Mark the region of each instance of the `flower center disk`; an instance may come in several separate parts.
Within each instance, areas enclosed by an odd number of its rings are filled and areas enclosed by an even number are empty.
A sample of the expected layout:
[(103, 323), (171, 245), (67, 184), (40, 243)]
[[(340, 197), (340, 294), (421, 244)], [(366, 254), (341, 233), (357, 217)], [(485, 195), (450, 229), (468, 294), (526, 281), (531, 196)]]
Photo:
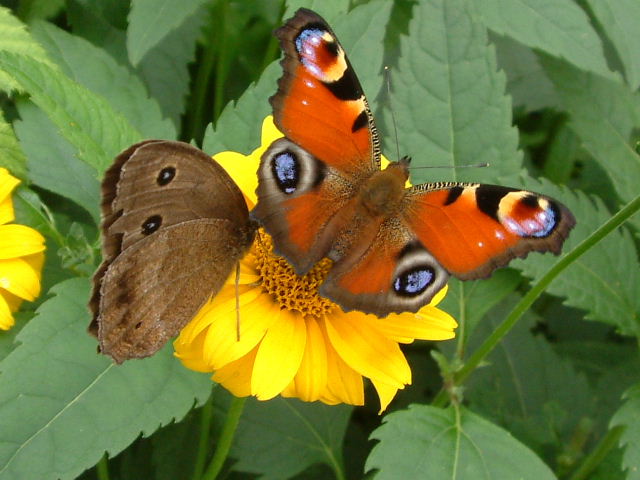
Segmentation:
[(318, 290), (325, 278), (332, 264), (331, 260), (325, 258), (319, 262), (305, 275), (297, 275), (292, 267), (284, 258), (277, 255), (273, 252), (274, 248), (272, 238), (260, 228), (257, 241), (254, 243), (255, 267), (262, 280), (262, 287), (275, 298), (282, 308), (298, 311), (303, 315), (311, 315), (317, 317), (331, 312), (336, 306), (333, 302), (318, 295)]

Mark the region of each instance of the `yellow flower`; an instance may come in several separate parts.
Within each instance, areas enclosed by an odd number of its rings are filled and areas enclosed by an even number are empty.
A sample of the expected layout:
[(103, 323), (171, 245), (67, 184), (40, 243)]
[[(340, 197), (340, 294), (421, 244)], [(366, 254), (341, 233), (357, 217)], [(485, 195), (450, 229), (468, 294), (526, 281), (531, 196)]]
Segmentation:
[(16, 311), (23, 300), (33, 301), (40, 294), (40, 275), (44, 258), (44, 239), (40, 233), (30, 227), (9, 223), (14, 220), (14, 215), (11, 192), (19, 183), (18, 179), (10, 175), (6, 168), (0, 168), (0, 330), (7, 330), (13, 326), (15, 322), (12, 313)]
[[(330, 404), (344, 403), (358, 405), (364, 404), (363, 377), (369, 378), (377, 391), (383, 412), (398, 390), (411, 383), (411, 371), (398, 343), (411, 343), (414, 339), (439, 340), (453, 338), (456, 323), (452, 316), (434, 307), (446, 294), (446, 287), (439, 292), (430, 305), (424, 307), (417, 313), (392, 314), (383, 319), (359, 312), (344, 313), (339, 307), (326, 299), (318, 296), (317, 291), (331, 264), (327, 259), (320, 262), (305, 276), (298, 276), (284, 259), (273, 254), (273, 245), (269, 235), (260, 230), (250, 251), (240, 263), (239, 299), (241, 324), (239, 341), (236, 330), (236, 298), (235, 271), (230, 277), (218, 295), (206, 304), (181, 333), (174, 343), (175, 354), (186, 367), (197, 371), (214, 372), (212, 378), (237, 396), (252, 395), (263, 401), (279, 395)], [(262, 145), (248, 156), (233, 152), (225, 152), (215, 155), (216, 161), (222, 165), (244, 193), (250, 208), (256, 204), (257, 168), (262, 154), (271, 143), (283, 135), (276, 129), (270, 116), (263, 122)]]

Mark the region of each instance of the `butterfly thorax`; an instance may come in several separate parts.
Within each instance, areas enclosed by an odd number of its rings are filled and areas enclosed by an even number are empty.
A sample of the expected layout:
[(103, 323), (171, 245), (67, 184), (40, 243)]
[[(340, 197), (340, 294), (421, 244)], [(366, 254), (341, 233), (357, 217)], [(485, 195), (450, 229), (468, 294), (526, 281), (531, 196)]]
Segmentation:
[(384, 170), (375, 172), (366, 182), (361, 190), (360, 199), (361, 205), (368, 211), (370, 215), (375, 217), (380, 216), (387, 217), (396, 212), (405, 193), (405, 184), (408, 178), (408, 170), (406, 164), (400, 163), (392, 163)]

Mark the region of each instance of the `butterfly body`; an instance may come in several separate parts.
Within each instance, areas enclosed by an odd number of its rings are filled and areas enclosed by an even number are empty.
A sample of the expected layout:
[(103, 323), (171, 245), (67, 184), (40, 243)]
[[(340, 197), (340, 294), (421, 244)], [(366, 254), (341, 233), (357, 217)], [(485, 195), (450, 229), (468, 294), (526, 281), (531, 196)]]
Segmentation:
[(569, 210), (559, 202), (540, 194), (506, 187), (468, 183), (442, 182), (405, 187), (409, 174), (407, 158), (391, 163), (382, 170), (378, 135), (373, 117), (359, 82), (344, 51), (332, 30), (322, 18), (310, 10), (301, 9), (276, 32), (284, 53), (278, 91), (271, 99), (276, 125), (286, 137), (274, 141), (262, 157), (258, 172), (257, 205), (251, 214), (273, 237), (277, 253), (285, 256), (299, 274), (306, 273), (320, 258), (329, 257), (335, 262), (319, 291), (346, 310), (356, 309), (383, 317), (392, 312), (415, 311), (430, 301), (452, 275), (465, 280), (488, 276), (496, 268), (533, 251), (558, 253), (575, 220)]

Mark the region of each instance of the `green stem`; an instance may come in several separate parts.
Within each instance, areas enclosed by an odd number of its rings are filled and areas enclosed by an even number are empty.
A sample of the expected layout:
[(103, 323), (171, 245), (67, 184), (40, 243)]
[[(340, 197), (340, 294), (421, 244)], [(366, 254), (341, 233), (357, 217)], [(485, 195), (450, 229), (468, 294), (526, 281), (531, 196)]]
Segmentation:
[(624, 426), (619, 425), (609, 430), (594, 449), (583, 461), (577, 470), (574, 471), (569, 480), (582, 480), (588, 477), (602, 461), (611, 450), (616, 447), (621, 436), (624, 430)]
[[(213, 116), (213, 121), (216, 122), (225, 104), (224, 88), (226, 83), (229, 67), (229, 50), (227, 46), (227, 36), (224, 29), (219, 40), (215, 79), (214, 80), (214, 93)], [(218, 23), (222, 30), (229, 16), (228, 13), (229, 8), (227, 0), (221, 0), (219, 8), (220, 14)]]
[(234, 397), (227, 413), (227, 417), (222, 431), (213, 457), (206, 471), (202, 477), (203, 480), (214, 480), (220, 472), (227, 458), (234, 436), (237, 427), (247, 398), (240, 398)]
[(109, 480), (108, 461), (108, 456), (106, 452), (100, 460), (96, 465), (96, 470), (97, 476), (99, 480)]
[(461, 361), (463, 360), (466, 343), (466, 320), (465, 295), (465, 291), (464, 284), (460, 281), (459, 288), (459, 296), (458, 300), (459, 306), (460, 318), (458, 319), (459, 327), (458, 331), (456, 333), (457, 342), (456, 349), (455, 358)]
[(196, 459), (195, 463), (194, 472), (192, 476), (192, 480), (199, 480), (203, 473), (207, 456), (211, 430), (211, 422), (213, 415), (213, 394), (211, 394), (201, 411), (200, 424), (200, 435)]
[(196, 141), (200, 142), (201, 131), (203, 120), (205, 101), (216, 56), (216, 50), (218, 46), (218, 40), (220, 36), (219, 29), (215, 27), (215, 9), (211, 8), (210, 16), (211, 20), (209, 26), (211, 33), (210, 37), (206, 43), (198, 67), (191, 102), (191, 114), (189, 117), (188, 130), (189, 136), (186, 140), (196, 139)]
[[(464, 365), (455, 375), (455, 384), (459, 385), (470, 375), (511, 329), (519, 319), (533, 303), (544, 291), (549, 284), (565, 269), (610, 233), (621, 225), (629, 218), (640, 210), (640, 195), (630, 202), (570, 252), (559, 260), (527, 293), (514, 308), (506, 318), (471, 356)], [(440, 391), (432, 403), (435, 406), (445, 406), (447, 398), (445, 391)]]

